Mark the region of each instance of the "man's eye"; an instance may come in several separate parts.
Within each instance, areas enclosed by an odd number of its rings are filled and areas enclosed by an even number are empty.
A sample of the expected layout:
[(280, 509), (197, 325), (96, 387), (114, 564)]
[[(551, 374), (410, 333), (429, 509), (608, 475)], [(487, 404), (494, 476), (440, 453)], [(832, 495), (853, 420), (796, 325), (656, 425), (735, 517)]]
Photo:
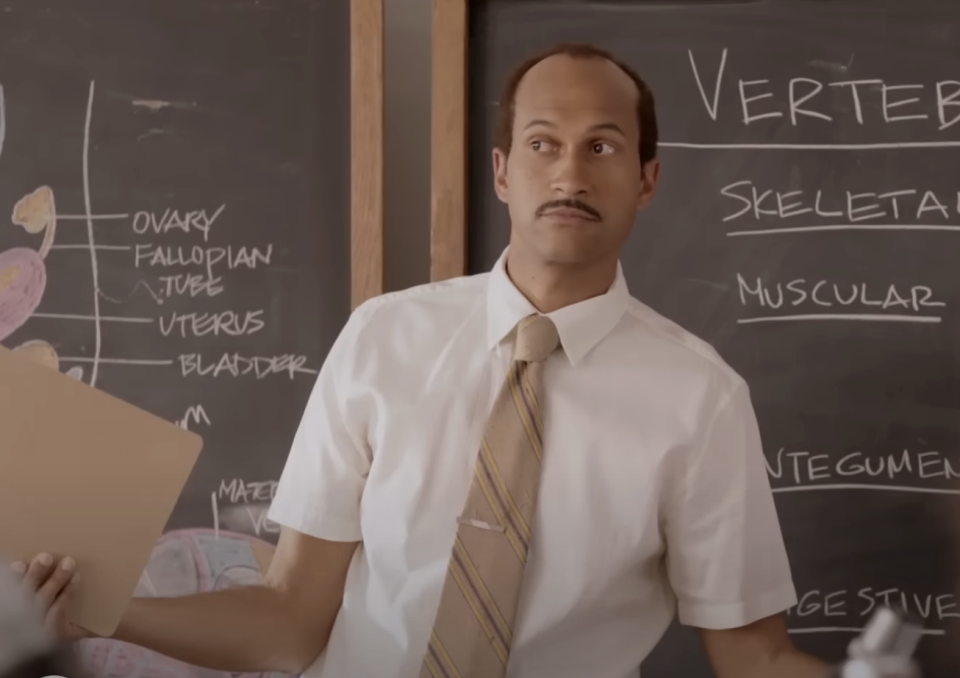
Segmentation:
[(609, 144), (598, 142), (592, 145), (592, 151), (598, 154), (607, 153), (613, 152), (613, 147)]
[(541, 140), (531, 142), (531, 147), (533, 150), (538, 152), (542, 150), (549, 150), (549, 143)]

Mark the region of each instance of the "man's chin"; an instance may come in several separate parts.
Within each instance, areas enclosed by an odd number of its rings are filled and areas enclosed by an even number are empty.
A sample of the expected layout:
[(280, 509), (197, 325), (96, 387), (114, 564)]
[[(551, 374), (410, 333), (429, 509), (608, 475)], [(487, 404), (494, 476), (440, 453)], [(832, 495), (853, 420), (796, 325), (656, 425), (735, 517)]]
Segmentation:
[(594, 263), (603, 258), (603, 253), (592, 238), (570, 238), (566, 237), (552, 239), (548, 243), (543, 243), (539, 249), (542, 259), (547, 263), (557, 265), (563, 265), (580, 266)]
[(601, 223), (594, 223), (591, 228), (558, 228), (553, 225), (547, 225), (542, 222), (532, 228), (514, 232), (510, 243), (522, 251), (521, 258), (533, 258), (546, 265), (586, 266), (610, 258), (612, 244), (604, 236), (601, 230), (606, 227)]

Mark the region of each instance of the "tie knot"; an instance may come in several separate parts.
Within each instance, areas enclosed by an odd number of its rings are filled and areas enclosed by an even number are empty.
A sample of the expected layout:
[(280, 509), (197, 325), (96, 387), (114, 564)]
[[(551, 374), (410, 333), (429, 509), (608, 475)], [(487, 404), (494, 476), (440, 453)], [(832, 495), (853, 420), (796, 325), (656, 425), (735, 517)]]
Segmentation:
[(555, 324), (548, 317), (540, 315), (533, 315), (525, 318), (519, 322), (514, 356), (514, 360), (529, 362), (540, 362), (546, 360), (560, 345), (559, 335)]

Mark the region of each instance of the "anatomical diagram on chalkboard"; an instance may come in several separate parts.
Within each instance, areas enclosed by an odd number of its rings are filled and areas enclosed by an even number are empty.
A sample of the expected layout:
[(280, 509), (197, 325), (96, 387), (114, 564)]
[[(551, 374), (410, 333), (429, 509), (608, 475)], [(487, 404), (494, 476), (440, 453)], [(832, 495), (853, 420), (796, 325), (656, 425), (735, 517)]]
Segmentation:
[[(37, 249), (26, 247), (16, 247), (0, 251), (0, 342), (24, 325), (39, 305), (45, 292), (47, 278), (45, 260), (54, 242), (56, 231), (56, 209), (53, 191), (47, 186), (41, 186), (18, 201), (14, 206), (11, 218), (14, 227), (22, 227), (27, 233), (38, 236), (43, 233), (43, 238)], [(25, 358), (59, 371), (59, 359), (56, 351), (49, 342), (41, 338), (26, 341), (14, 347), (15, 351), (23, 353)], [(78, 379), (82, 377), (82, 366), (69, 369), (68, 374)]]
[[(55, 191), (41, 179), (24, 194), (15, 193), (12, 210), (5, 201), (0, 207), (0, 343), (26, 359), (58, 371), (71, 360), (70, 355), (59, 355), (55, 346), (62, 346), (63, 337), (47, 325), (30, 323), (31, 318), (45, 317), (84, 318), (76, 315), (40, 311), (50, 279), (57, 280), (58, 265), (48, 268), (48, 255), (71, 245), (56, 245), (58, 215)], [(163, 597), (215, 591), (257, 582), (266, 569), (274, 549), (273, 544), (250, 535), (223, 529), (199, 527), (168, 531), (158, 540), (133, 595), (139, 597)], [(260, 673), (240, 674), (215, 671), (189, 665), (137, 646), (110, 639), (89, 639), (78, 644), (85, 675), (97, 678), (284, 678), (280, 673)], [(0, 85), (0, 159), (5, 169), (16, 165), (3, 152), (5, 129), (4, 89)], [(85, 376), (83, 367), (65, 368), (66, 375), (96, 387), (96, 358)], [(61, 221), (78, 217), (66, 211), (60, 215)], [(186, 427), (189, 414), (179, 425)], [(91, 264), (95, 270), (97, 264), (95, 255)], [(201, 419), (202, 407), (195, 418)], [(96, 294), (102, 294), (94, 282)]]

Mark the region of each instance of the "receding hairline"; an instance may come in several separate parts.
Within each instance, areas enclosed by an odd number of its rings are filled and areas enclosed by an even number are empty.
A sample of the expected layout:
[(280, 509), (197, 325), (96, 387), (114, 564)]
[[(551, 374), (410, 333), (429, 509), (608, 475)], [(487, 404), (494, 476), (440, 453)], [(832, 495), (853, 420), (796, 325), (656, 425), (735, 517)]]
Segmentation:
[[(558, 54), (547, 57), (530, 67), (518, 81), (513, 100), (513, 131), (516, 132), (517, 118), (517, 104), (522, 99), (523, 85), (530, 75), (540, 68), (554, 57), (566, 57), (567, 61), (585, 62), (589, 60), (606, 64), (605, 69), (611, 72), (615, 78), (622, 79), (614, 86), (624, 90), (625, 95), (630, 97), (630, 106), (634, 111), (638, 108), (642, 94), (639, 88), (626, 72), (613, 61), (599, 56), (579, 58), (571, 57), (565, 54)], [(589, 132), (612, 131), (628, 139), (627, 129), (612, 120), (606, 120), (590, 126)], [(524, 121), (523, 132), (534, 126), (555, 128), (556, 124), (542, 116), (542, 112), (537, 112), (534, 119)], [(640, 125), (639, 120), (635, 118), (636, 134), (640, 135)], [(550, 63), (547, 67), (557, 67)]]
[(609, 62), (630, 79), (637, 97), (635, 101), (639, 139), (638, 148), (642, 165), (657, 158), (659, 135), (655, 98), (648, 84), (629, 66), (604, 49), (585, 43), (560, 43), (527, 59), (515, 67), (508, 77), (500, 98), (494, 142), (496, 148), (509, 155), (511, 150), (516, 112), (516, 97), (521, 84), (531, 70), (554, 56), (564, 56), (575, 61), (588, 60), (597, 60)]
[(564, 52), (558, 52), (543, 57), (525, 69), (516, 82), (516, 86), (513, 92), (513, 102), (514, 106), (524, 83), (532, 73), (553, 61), (561, 62), (568, 61), (576, 63), (591, 62), (602, 63), (617, 79), (625, 79), (625, 82), (618, 83), (627, 87), (634, 99), (632, 105), (639, 105), (643, 93), (640, 85), (628, 71), (612, 57), (601, 54), (572, 54)]

